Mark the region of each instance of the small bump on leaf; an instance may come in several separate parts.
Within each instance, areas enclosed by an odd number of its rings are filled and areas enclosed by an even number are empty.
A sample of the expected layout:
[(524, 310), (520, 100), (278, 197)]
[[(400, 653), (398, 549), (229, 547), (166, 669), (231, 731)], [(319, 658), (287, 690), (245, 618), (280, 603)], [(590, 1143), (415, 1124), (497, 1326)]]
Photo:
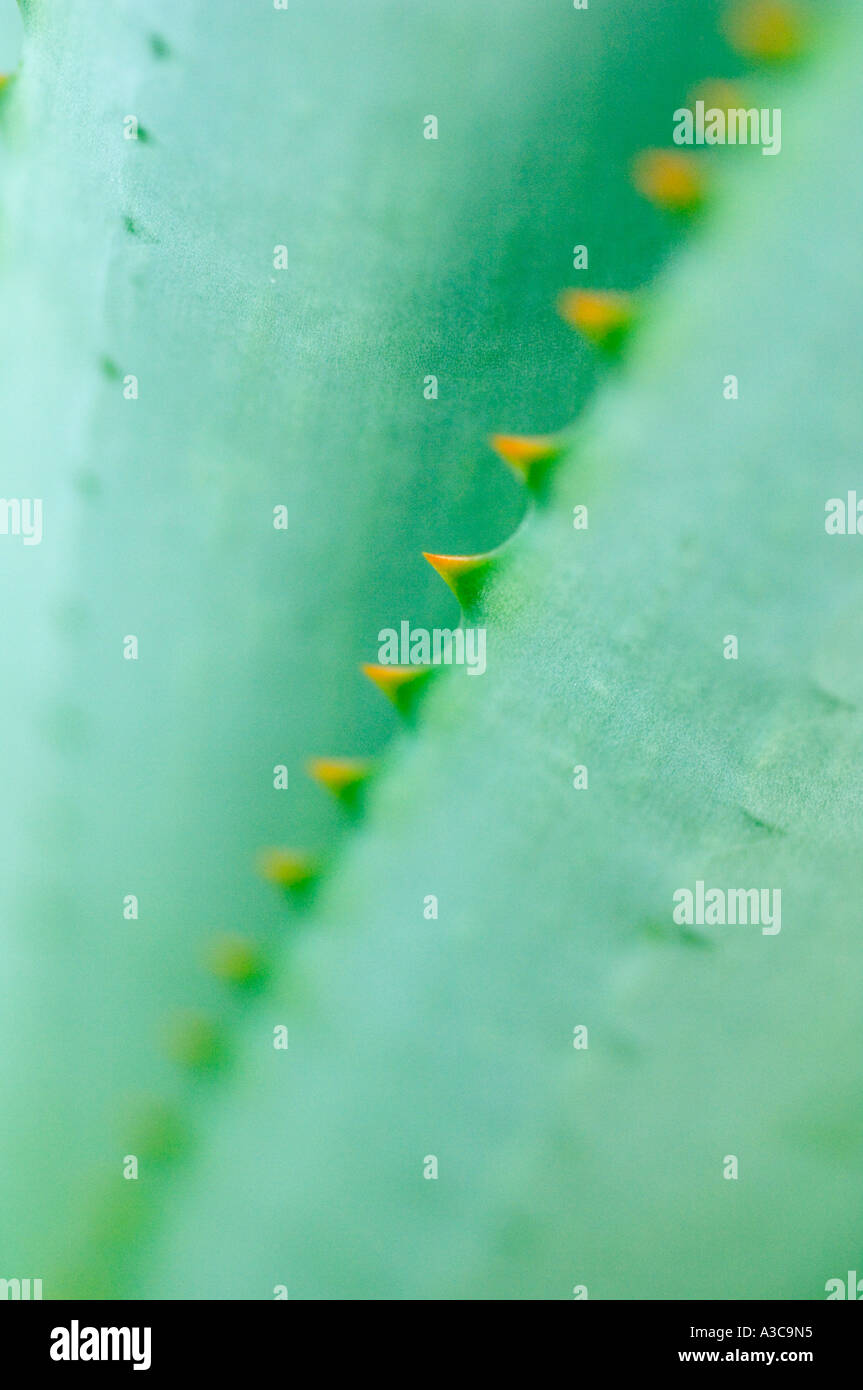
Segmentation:
[(441, 555), (423, 552), (424, 558), (447, 584), (464, 609), (474, 605), (494, 565), (494, 556), (488, 553), (466, 556)]
[(264, 983), (268, 972), (262, 953), (253, 941), (239, 934), (224, 934), (211, 942), (207, 952), (207, 964), (212, 973), (218, 978), (229, 984), (246, 988), (251, 988)]
[(317, 862), (309, 855), (297, 850), (278, 848), (268, 848), (261, 851), (258, 857), (258, 869), (264, 879), (286, 890), (296, 890), (310, 885), (317, 877), (318, 869)]
[(634, 320), (634, 301), (631, 295), (614, 291), (600, 291), (566, 290), (559, 298), (559, 311), (564, 319), (595, 345), (609, 351), (616, 351), (622, 344)]
[(739, 0), (729, 11), (726, 21), (726, 31), (730, 42), (737, 51), (747, 57), (767, 62), (784, 62), (798, 57), (805, 47), (805, 19), (800, 7), (789, 0)]
[(646, 198), (657, 206), (671, 211), (688, 213), (697, 209), (703, 202), (705, 187), (702, 169), (697, 157), (681, 150), (650, 149), (643, 152), (636, 158), (633, 168), (633, 180), (638, 191)]
[(319, 758), (310, 759), (306, 765), (309, 775), (338, 799), (344, 802), (352, 802), (370, 776), (374, 766), (371, 760), (359, 758)]
[(382, 691), (402, 714), (412, 713), (419, 691), (423, 688), (431, 673), (431, 668), (427, 666), (411, 666), (363, 664), (362, 669), (364, 673), (378, 689)]
[(531, 488), (537, 485), (549, 467), (562, 453), (562, 444), (555, 436), (522, 436), (497, 434), (490, 437), (490, 444), (497, 454), (512, 470), (523, 484)]
[(213, 1018), (203, 1012), (190, 1010), (175, 1016), (170, 1022), (166, 1032), (167, 1049), (173, 1060), (188, 1070), (202, 1074), (216, 1072), (223, 1068), (228, 1059), (227, 1042), (222, 1028)]

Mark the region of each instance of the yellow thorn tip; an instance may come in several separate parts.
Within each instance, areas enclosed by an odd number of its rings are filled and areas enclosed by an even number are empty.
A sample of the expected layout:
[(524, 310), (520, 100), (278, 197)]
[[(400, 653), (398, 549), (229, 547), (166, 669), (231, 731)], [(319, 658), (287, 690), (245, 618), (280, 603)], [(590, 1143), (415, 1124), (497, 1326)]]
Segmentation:
[(189, 1010), (174, 1017), (170, 1023), (167, 1036), (168, 1051), (174, 1060), (189, 1069), (199, 1071), (214, 1069), (225, 1061), (225, 1044), (224, 1035), (218, 1023), (208, 1015), (199, 1011)]
[(551, 436), (523, 436), (496, 434), (491, 437), (490, 445), (522, 481), (527, 481), (537, 464), (553, 460), (560, 451), (560, 444)]
[(466, 576), (484, 567), (488, 562), (489, 556), (485, 554), (466, 556), (443, 555), (422, 552), (425, 559), (455, 593), (456, 597), (460, 597), (460, 581)]
[(563, 318), (591, 341), (600, 346), (605, 345), (630, 326), (634, 313), (633, 299), (630, 295), (612, 291), (567, 290), (559, 298), (559, 309)]
[(397, 703), (400, 693), (414, 682), (428, 674), (429, 667), (423, 666), (408, 666), (369, 664), (363, 664), (362, 669), (364, 673), (393, 703)]
[(226, 934), (211, 943), (208, 953), (208, 964), (213, 974), (227, 983), (242, 985), (249, 984), (261, 979), (264, 972), (264, 963), (260, 952), (252, 941), (237, 934)]
[(725, 25), (731, 45), (746, 57), (771, 62), (783, 62), (798, 56), (803, 49), (805, 37), (805, 19), (800, 7), (791, 0), (741, 0), (730, 9)]
[(638, 156), (634, 164), (633, 175), (635, 186), (642, 195), (659, 207), (675, 211), (691, 211), (702, 202), (704, 194), (704, 182), (701, 167), (697, 157), (680, 150), (655, 150), (646, 150)]
[(727, 79), (709, 79), (697, 85), (691, 93), (686, 104), (690, 109), (694, 109), (696, 102), (700, 100), (704, 103), (705, 110), (716, 109), (721, 110), (727, 117), (728, 111), (748, 107), (750, 103), (746, 91), (738, 84)]
[(372, 764), (369, 759), (349, 758), (316, 758), (308, 760), (307, 771), (312, 778), (336, 796), (340, 796), (356, 787), (370, 775)]
[(309, 855), (289, 849), (271, 848), (261, 851), (258, 860), (259, 870), (263, 878), (279, 887), (288, 888), (298, 887), (309, 882), (316, 874), (316, 863)]

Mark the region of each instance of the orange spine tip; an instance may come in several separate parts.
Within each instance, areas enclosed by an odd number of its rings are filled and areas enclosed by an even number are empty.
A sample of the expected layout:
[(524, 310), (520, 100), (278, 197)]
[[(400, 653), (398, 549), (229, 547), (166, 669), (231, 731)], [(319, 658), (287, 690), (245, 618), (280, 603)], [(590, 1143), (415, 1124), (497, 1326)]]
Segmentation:
[(633, 169), (634, 183), (639, 192), (650, 201), (661, 208), (682, 212), (691, 212), (700, 205), (704, 196), (704, 182), (700, 163), (696, 157), (680, 150), (657, 150), (645, 150), (635, 161)]
[(744, 89), (735, 82), (724, 79), (707, 79), (693, 90), (687, 102), (688, 108), (693, 109), (698, 101), (702, 101), (706, 111), (712, 109), (721, 111), (727, 116), (728, 111), (748, 107), (749, 99)]
[(211, 943), (207, 955), (207, 961), (210, 969), (216, 977), (230, 984), (246, 986), (258, 983), (264, 978), (265, 972), (263, 957), (255, 944), (249, 939), (237, 934), (223, 935)]
[(740, 0), (731, 8), (726, 21), (726, 31), (731, 45), (746, 57), (769, 62), (783, 62), (797, 57), (805, 46), (805, 20), (800, 8), (789, 0)]
[(362, 669), (365, 675), (399, 708), (404, 708), (404, 695), (429, 675), (429, 668), (424, 666), (412, 666), (363, 664)]
[(488, 568), (491, 562), (491, 556), (487, 554), (467, 556), (442, 555), (422, 552), (425, 559), (447, 584), (462, 604), (470, 602), (475, 596), (476, 582)]
[(528, 483), (541, 465), (552, 462), (559, 454), (561, 450), (560, 442), (551, 436), (523, 436), (496, 434), (491, 437), (490, 442), (492, 447), (499, 456), (515, 473), (521, 481)]
[(378, 666), (374, 663), (368, 662), (363, 665), (364, 672), (372, 683), (390, 699), (395, 699), (399, 691), (428, 675), (428, 666)]
[[(143, 1156), (154, 1162), (167, 1162), (180, 1156), (188, 1146), (189, 1131), (182, 1115), (173, 1105), (154, 1097), (146, 1097), (138, 1100), (127, 1121), (130, 1146), (139, 1158)], [(169, 1044), (174, 1040), (169, 1032)]]
[(370, 776), (373, 765), (370, 760), (357, 758), (314, 758), (307, 762), (307, 771), (312, 778), (338, 798), (342, 798), (356, 790)]
[(265, 880), (287, 889), (297, 888), (309, 883), (315, 878), (317, 871), (316, 863), (309, 855), (288, 849), (273, 848), (262, 851), (258, 858), (259, 871)]
[(176, 1062), (192, 1071), (205, 1072), (215, 1070), (224, 1064), (227, 1058), (226, 1040), (220, 1025), (207, 1014), (191, 1010), (174, 1016), (167, 1030), (166, 1043), (168, 1052)]
[(616, 347), (634, 319), (634, 302), (631, 296), (620, 292), (569, 290), (560, 295), (559, 309), (563, 318), (596, 345), (603, 347)]

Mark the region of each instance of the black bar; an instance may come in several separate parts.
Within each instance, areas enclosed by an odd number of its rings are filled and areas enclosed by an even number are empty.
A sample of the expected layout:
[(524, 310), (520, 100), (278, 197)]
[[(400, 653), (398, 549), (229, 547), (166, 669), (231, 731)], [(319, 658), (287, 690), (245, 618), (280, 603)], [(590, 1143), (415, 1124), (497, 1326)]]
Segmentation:
[[(326, 1368), (340, 1352), (353, 1361), (355, 1372), (401, 1366), (403, 1374), (429, 1376), (439, 1364), (441, 1375), (451, 1375), (457, 1361), (508, 1355), (520, 1347), (543, 1360), (562, 1355), (573, 1374), (647, 1370), (712, 1366), (723, 1368), (803, 1366), (821, 1375), (855, 1364), (860, 1341), (860, 1315), (837, 1302), (774, 1301), (684, 1302), (572, 1302), (555, 1314), (534, 1309), (521, 1327), (519, 1313), (511, 1308), (499, 1331), (484, 1326), (492, 1304), (473, 1312), (461, 1302), (451, 1314), (389, 1303), (379, 1314), (372, 1303), (242, 1302), (58, 1302), (5, 1303), (2, 1318), (3, 1371), (17, 1363), (25, 1374), (48, 1372), (52, 1380), (117, 1373), (155, 1376), (186, 1371), (220, 1378), (270, 1365), (295, 1379)], [(543, 1321), (541, 1352), (535, 1340), (537, 1316)], [(77, 1359), (52, 1359), (52, 1346), (56, 1353), (78, 1354)], [(91, 1348), (103, 1355), (106, 1359), (88, 1359)], [(469, 1328), (460, 1323), (462, 1315), (472, 1318)]]

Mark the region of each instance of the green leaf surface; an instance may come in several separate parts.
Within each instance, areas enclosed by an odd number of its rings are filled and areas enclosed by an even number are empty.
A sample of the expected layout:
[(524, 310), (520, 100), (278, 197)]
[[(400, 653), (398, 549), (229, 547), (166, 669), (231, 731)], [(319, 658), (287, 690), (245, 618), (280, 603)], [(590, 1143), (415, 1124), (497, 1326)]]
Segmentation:
[[(420, 732), (403, 736), (373, 791), (368, 814), (247, 1030), (240, 1069), (194, 1172), (175, 1196), (172, 1229), (144, 1289), (173, 1297), (266, 1298), (282, 1283), (294, 1298), (563, 1298), (585, 1284), (591, 1298), (824, 1298), (825, 1281), (859, 1266), (861, 1115), (861, 752), (863, 562), (860, 538), (825, 534), (825, 502), (860, 486), (862, 282), (857, 245), (863, 196), (847, 160), (860, 138), (858, 16), (829, 61), (782, 93), (784, 153), (728, 173), (708, 228), (678, 259), (652, 298), (626, 368), (576, 427), (547, 499), (508, 546), (505, 566), (468, 622), (488, 625), (488, 673), (447, 672), (424, 702)], [(680, 927), (672, 921), (673, 893), (700, 880), (709, 886), (781, 889), (781, 932), (768, 936), (757, 925)], [(290, 1051), (273, 1051), (272, 1026), (290, 1025)], [(572, 506), (590, 504), (589, 530), (573, 530)], [(589, 767), (589, 789), (573, 790), (573, 765)], [(723, 379), (737, 374), (740, 400), (724, 399)], [(422, 915), (427, 893), (439, 896), (439, 920)], [(571, 1045), (577, 1024), (590, 1029), (586, 1052)], [(738, 636), (739, 659), (723, 659), (726, 635)], [(729, 1154), (740, 1162), (737, 1182), (722, 1178)], [(422, 1176), (429, 1154), (440, 1162), (437, 1182)]]
[[(307, 754), (374, 752), (391, 729), (389, 715), (353, 674), (386, 621), (452, 613), (419, 548), (484, 549), (510, 532), (523, 502), (483, 443), (489, 431), (555, 429), (584, 403), (601, 373), (592, 355), (553, 314), (554, 294), (572, 279), (572, 244), (591, 246), (591, 285), (640, 286), (681, 232), (634, 194), (627, 168), (640, 145), (667, 140), (670, 113), (696, 80), (737, 66), (716, 33), (716, 7), (674, 0), (645, 9), (633, 0), (581, 13), (553, 4), (321, 0), (278, 12), (269, 6), (28, 0), (21, 68), (0, 101), (0, 385), (4, 498), (43, 498), (46, 534), (40, 547), (0, 537), (2, 708), (2, 1105), (0, 1246), (6, 1268), (45, 1278), (49, 1298), (61, 1264), (79, 1271), (64, 1289), (100, 1295), (124, 1291), (144, 1239), (142, 1222), (223, 1083), (186, 1080), (163, 1042), (179, 1010), (204, 1010), (228, 1042), (249, 1007), (204, 968), (209, 942), (221, 932), (250, 934), (266, 952), (285, 929), (284, 907), (251, 867), (261, 844), (290, 842), (326, 851), (338, 837), (336, 814), (299, 774)], [(123, 1182), (123, 1157), (140, 1152), (148, 1181)], [(204, 1046), (208, 1024), (174, 1045), (187, 1055)], [(439, 115), (440, 141), (422, 140), (422, 119)], [(273, 531), (272, 508), (289, 506), (289, 532)], [(425, 374), (439, 375), (440, 400), (423, 399)], [(289, 791), (273, 791), (272, 768), (289, 767)], [(123, 919), (125, 895), (140, 897), (140, 920)], [(122, 660), (126, 635), (139, 638), (138, 663)], [(288, 271), (273, 269), (274, 246), (289, 247)], [(139, 140), (122, 138), (127, 115), (139, 119)], [(138, 399), (123, 398), (127, 375), (138, 377)]]

